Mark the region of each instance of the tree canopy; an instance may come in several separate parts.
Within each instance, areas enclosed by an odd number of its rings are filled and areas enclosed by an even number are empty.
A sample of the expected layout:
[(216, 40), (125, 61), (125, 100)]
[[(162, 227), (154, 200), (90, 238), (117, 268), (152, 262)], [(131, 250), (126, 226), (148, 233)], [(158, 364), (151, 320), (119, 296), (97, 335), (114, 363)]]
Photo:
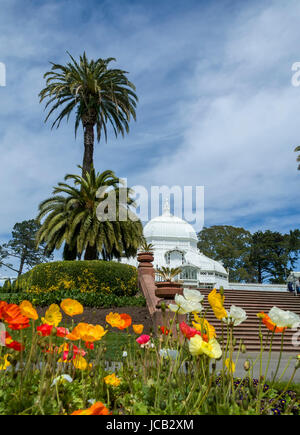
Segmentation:
[[(52, 258), (50, 254), (46, 252), (44, 244), (42, 244), (37, 249), (35, 239), (40, 226), (36, 220), (32, 219), (23, 221), (14, 225), (12, 233), (12, 238), (8, 243), (3, 245), (0, 248), (0, 264), (18, 273), (18, 276), (22, 274), (24, 267), (31, 268), (40, 263), (48, 261)], [(17, 269), (11, 266), (11, 264), (3, 263), (3, 258), (14, 258), (19, 261), (19, 265)]]
[(300, 243), (300, 230), (291, 231), (287, 234), (282, 234), (278, 232), (273, 232), (269, 230), (256, 232), (252, 234), (245, 229), (231, 226), (213, 226), (208, 228), (204, 228), (198, 235), (199, 240), (198, 247), (204, 254), (217, 261), (222, 261), (223, 265), (229, 272), (229, 280), (232, 282), (258, 282), (285, 283), (288, 275), (294, 268), (299, 257)]
[(96, 127), (97, 139), (99, 143), (102, 131), (107, 141), (107, 124), (110, 124), (116, 136), (125, 134), (129, 132), (129, 122), (131, 118), (136, 119), (136, 114), (135, 110), (138, 99), (135, 93), (135, 85), (126, 78), (127, 73), (125, 70), (109, 68), (109, 64), (117, 59), (112, 58), (88, 60), (85, 51), (78, 62), (68, 53), (70, 60), (66, 65), (52, 63), (52, 69), (44, 75), (46, 86), (40, 93), (40, 102), (47, 100), (45, 109), (49, 109), (45, 122), (52, 114), (58, 110), (58, 114), (52, 123), (52, 127), (59, 127), (63, 119), (68, 120), (72, 112), (76, 110), (75, 127), (75, 135), (81, 123), (84, 131), (84, 153), (82, 169), (82, 175), (90, 171), (93, 165), (94, 141), (94, 127)]
[[(40, 204), (39, 209), (38, 221), (42, 224), (37, 236), (37, 244), (45, 243), (49, 252), (60, 248), (65, 242), (64, 256), (75, 254), (75, 258), (80, 257), (84, 252), (84, 260), (91, 260), (96, 259), (101, 255), (103, 259), (120, 258), (124, 255), (128, 257), (135, 255), (144, 235), (142, 225), (131, 210), (136, 205), (131, 197), (131, 190), (120, 185), (120, 179), (111, 171), (107, 170), (102, 173), (97, 173), (93, 169), (83, 177), (71, 174), (65, 176), (65, 183), (58, 183), (53, 192), (54, 196), (47, 199)], [(108, 195), (113, 196), (116, 201), (116, 214), (115, 219), (105, 219), (101, 220), (97, 210), (104, 204), (106, 208)], [(126, 215), (125, 219), (119, 216), (122, 211)], [(69, 180), (73, 181), (73, 185), (67, 183)]]

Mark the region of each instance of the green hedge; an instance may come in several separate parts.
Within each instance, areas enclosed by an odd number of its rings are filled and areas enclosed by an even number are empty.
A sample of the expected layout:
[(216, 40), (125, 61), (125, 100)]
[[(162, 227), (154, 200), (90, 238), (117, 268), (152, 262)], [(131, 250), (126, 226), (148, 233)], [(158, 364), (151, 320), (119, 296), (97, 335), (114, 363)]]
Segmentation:
[(42, 292), (69, 291), (76, 290), (82, 293), (90, 293), (113, 294), (119, 296), (132, 296), (136, 294), (138, 289), (137, 280), (137, 268), (117, 262), (109, 261), (93, 260), (95, 261), (63, 261), (44, 263), (36, 266), (30, 271), (20, 276), (14, 284), (15, 290), (35, 293)]
[(114, 294), (107, 295), (99, 293), (84, 293), (77, 291), (67, 291), (63, 290), (63, 291), (37, 293), (31, 293), (21, 292), (16, 294), (6, 293), (0, 293), (0, 301), (5, 301), (8, 303), (19, 304), (24, 300), (28, 300), (33, 303), (34, 306), (44, 307), (53, 304), (59, 304), (63, 299), (68, 298), (75, 299), (86, 307), (101, 308), (121, 307), (130, 306), (146, 306), (146, 302), (144, 297), (126, 296), (117, 296)]

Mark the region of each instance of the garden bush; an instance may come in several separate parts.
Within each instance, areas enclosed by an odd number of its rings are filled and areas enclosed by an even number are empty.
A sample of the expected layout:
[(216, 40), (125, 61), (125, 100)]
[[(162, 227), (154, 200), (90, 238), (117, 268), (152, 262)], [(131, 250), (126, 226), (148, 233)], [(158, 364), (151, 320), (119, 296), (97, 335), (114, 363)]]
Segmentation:
[(92, 293), (113, 294), (117, 296), (132, 296), (136, 294), (138, 288), (137, 283), (137, 272), (136, 268), (125, 264), (109, 261), (93, 260), (95, 261), (62, 261), (45, 263), (37, 265), (33, 269), (19, 277), (15, 284), (15, 288), (24, 292), (51, 292), (59, 290), (65, 290), (67, 291), (78, 290), (82, 293)]
[(135, 296), (118, 296), (114, 294), (105, 294), (97, 292), (89, 293), (84, 293), (77, 290), (65, 291), (67, 290), (58, 290), (54, 292), (34, 292), (4, 293), (0, 293), (0, 300), (4, 301), (11, 304), (20, 304), (22, 301), (27, 300), (39, 307), (44, 307), (53, 304), (59, 304), (62, 299), (67, 298), (71, 298), (75, 299), (86, 307), (99, 308), (121, 307), (126, 306), (146, 306), (146, 299), (142, 296), (137, 297)]

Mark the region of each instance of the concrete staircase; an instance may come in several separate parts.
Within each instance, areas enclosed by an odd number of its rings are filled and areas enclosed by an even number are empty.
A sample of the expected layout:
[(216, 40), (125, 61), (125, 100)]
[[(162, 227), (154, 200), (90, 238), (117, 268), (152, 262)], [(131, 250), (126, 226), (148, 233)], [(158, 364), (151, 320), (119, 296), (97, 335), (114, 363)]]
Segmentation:
[[(274, 305), (283, 310), (288, 310), (300, 315), (300, 296), (295, 296), (291, 293), (273, 292), (237, 290), (224, 290), (225, 300), (224, 306), (229, 311), (231, 305), (235, 305), (242, 308), (247, 312), (248, 319), (239, 326), (234, 328), (234, 335), (238, 344), (242, 338), (248, 352), (257, 351), (260, 349), (259, 336), (259, 320), (256, 315), (259, 312), (264, 311), (267, 315), (269, 311)], [(206, 317), (209, 322), (215, 326), (218, 335), (221, 335), (221, 322), (215, 318), (207, 300), (207, 296), (211, 290), (198, 288), (205, 297), (203, 304), (204, 308), (207, 309)], [(295, 332), (289, 329), (286, 330), (284, 341), (284, 352), (293, 352), (300, 355), (300, 328), (297, 329), (299, 333), (296, 342), (297, 346), (295, 347), (292, 342), (292, 337)], [(279, 351), (281, 344), (281, 333), (274, 335), (272, 350)], [(268, 333), (268, 329), (262, 324), (262, 332), (265, 340)]]

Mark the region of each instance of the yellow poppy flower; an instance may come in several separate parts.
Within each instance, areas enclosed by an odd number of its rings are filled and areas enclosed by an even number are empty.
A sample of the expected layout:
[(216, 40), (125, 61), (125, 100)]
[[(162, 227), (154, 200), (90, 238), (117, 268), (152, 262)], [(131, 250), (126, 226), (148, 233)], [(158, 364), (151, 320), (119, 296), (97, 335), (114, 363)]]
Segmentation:
[(92, 364), (88, 364), (85, 358), (78, 354), (77, 354), (75, 358), (73, 360), (73, 364), (75, 368), (81, 370), (85, 370), (92, 367)]
[(101, 340), (102, 338), (108, 331), (104, 329), (101, 325), (93, 325), (85, 323), (79, 323), (73, 330), (70, 334), (67, 335), (67, 339), (72, 340), (82, 340), (86, 342), (93, 343), (93, 342)]
[(62, 319), (62, 315), (60, 311), (59, 306), (56, 304), (52, 304), (48, 309), (45, 314), (45, 317), (42, 317), (41, 319), (43, 323), (57, 327), (61, 321)]
[(224, 303), (225, 297), (218, 293), (216, 289), (214, 288), (210, 293), (208, 296), (208, 301), (217, 319), (227, 318), (227, 312), (224, 307), (223, 305)]
[(21, 314), (31, 319), (36, 320), (38, 319), (38, 315), (36, 310), (35, 309), (29, 301), (24, 300), (19, 306), (20, 310), (21, 310)]
[(192, 321), (193, 327), (197, 330), (201, 332), (202, 334), (206, 334), (209, 340), (216, 337), (216, 331), (213, 325), (212, 325), (205, 319), (201, 319), (195, 312), (194, 314), (194, 318), (196, 321), (197, 322)]
[(0, 370), (5, 370), (11, 365), (7, 358), (8, 358), (9, 354), (7, 354), (2, 357), (0, 357)]
[(110, 385), (115, 386), (115, 387), (120, 385), (121, 381), (114, 373), (110, 375), (109, 375), (104, 378), (105, 383), (108, 385)]
[(122, 320), (119, 313), (114, 313), (110, 312), (106, 317), (106, 322), (112, 326), (113, 327), (118, 327), (122, 322)]
[(211, 358), (218, 359), (222, 356), (222, 351), (220, 346), (217, 340), (213, 338), (207, 342), (204, 341), (201, 336), (197, 335), (196, 335), (189, 340), (189, 350), (191, 354), (195, 356), (198, 355), (204, 354), (210, 357)]
[(78, 301), (71, 299), (66, 299), (62, 301), (60, 305), (63, 311), (68, 315), (72, 317), (72, 316), (82, 314), (83, 312), (83, 307)]
[(235, 364), (232, 360), (230, 363), (230, 358), (227, 358), (225, 361), (225, 365), (227, 369), (230, 373), (234, 373), (235, 371)]
[(132, 325), (133, 331), (137, 334), (139, 335), (142, 334), (144, 327), (144, 325), (140, 324), (136, 325)]

